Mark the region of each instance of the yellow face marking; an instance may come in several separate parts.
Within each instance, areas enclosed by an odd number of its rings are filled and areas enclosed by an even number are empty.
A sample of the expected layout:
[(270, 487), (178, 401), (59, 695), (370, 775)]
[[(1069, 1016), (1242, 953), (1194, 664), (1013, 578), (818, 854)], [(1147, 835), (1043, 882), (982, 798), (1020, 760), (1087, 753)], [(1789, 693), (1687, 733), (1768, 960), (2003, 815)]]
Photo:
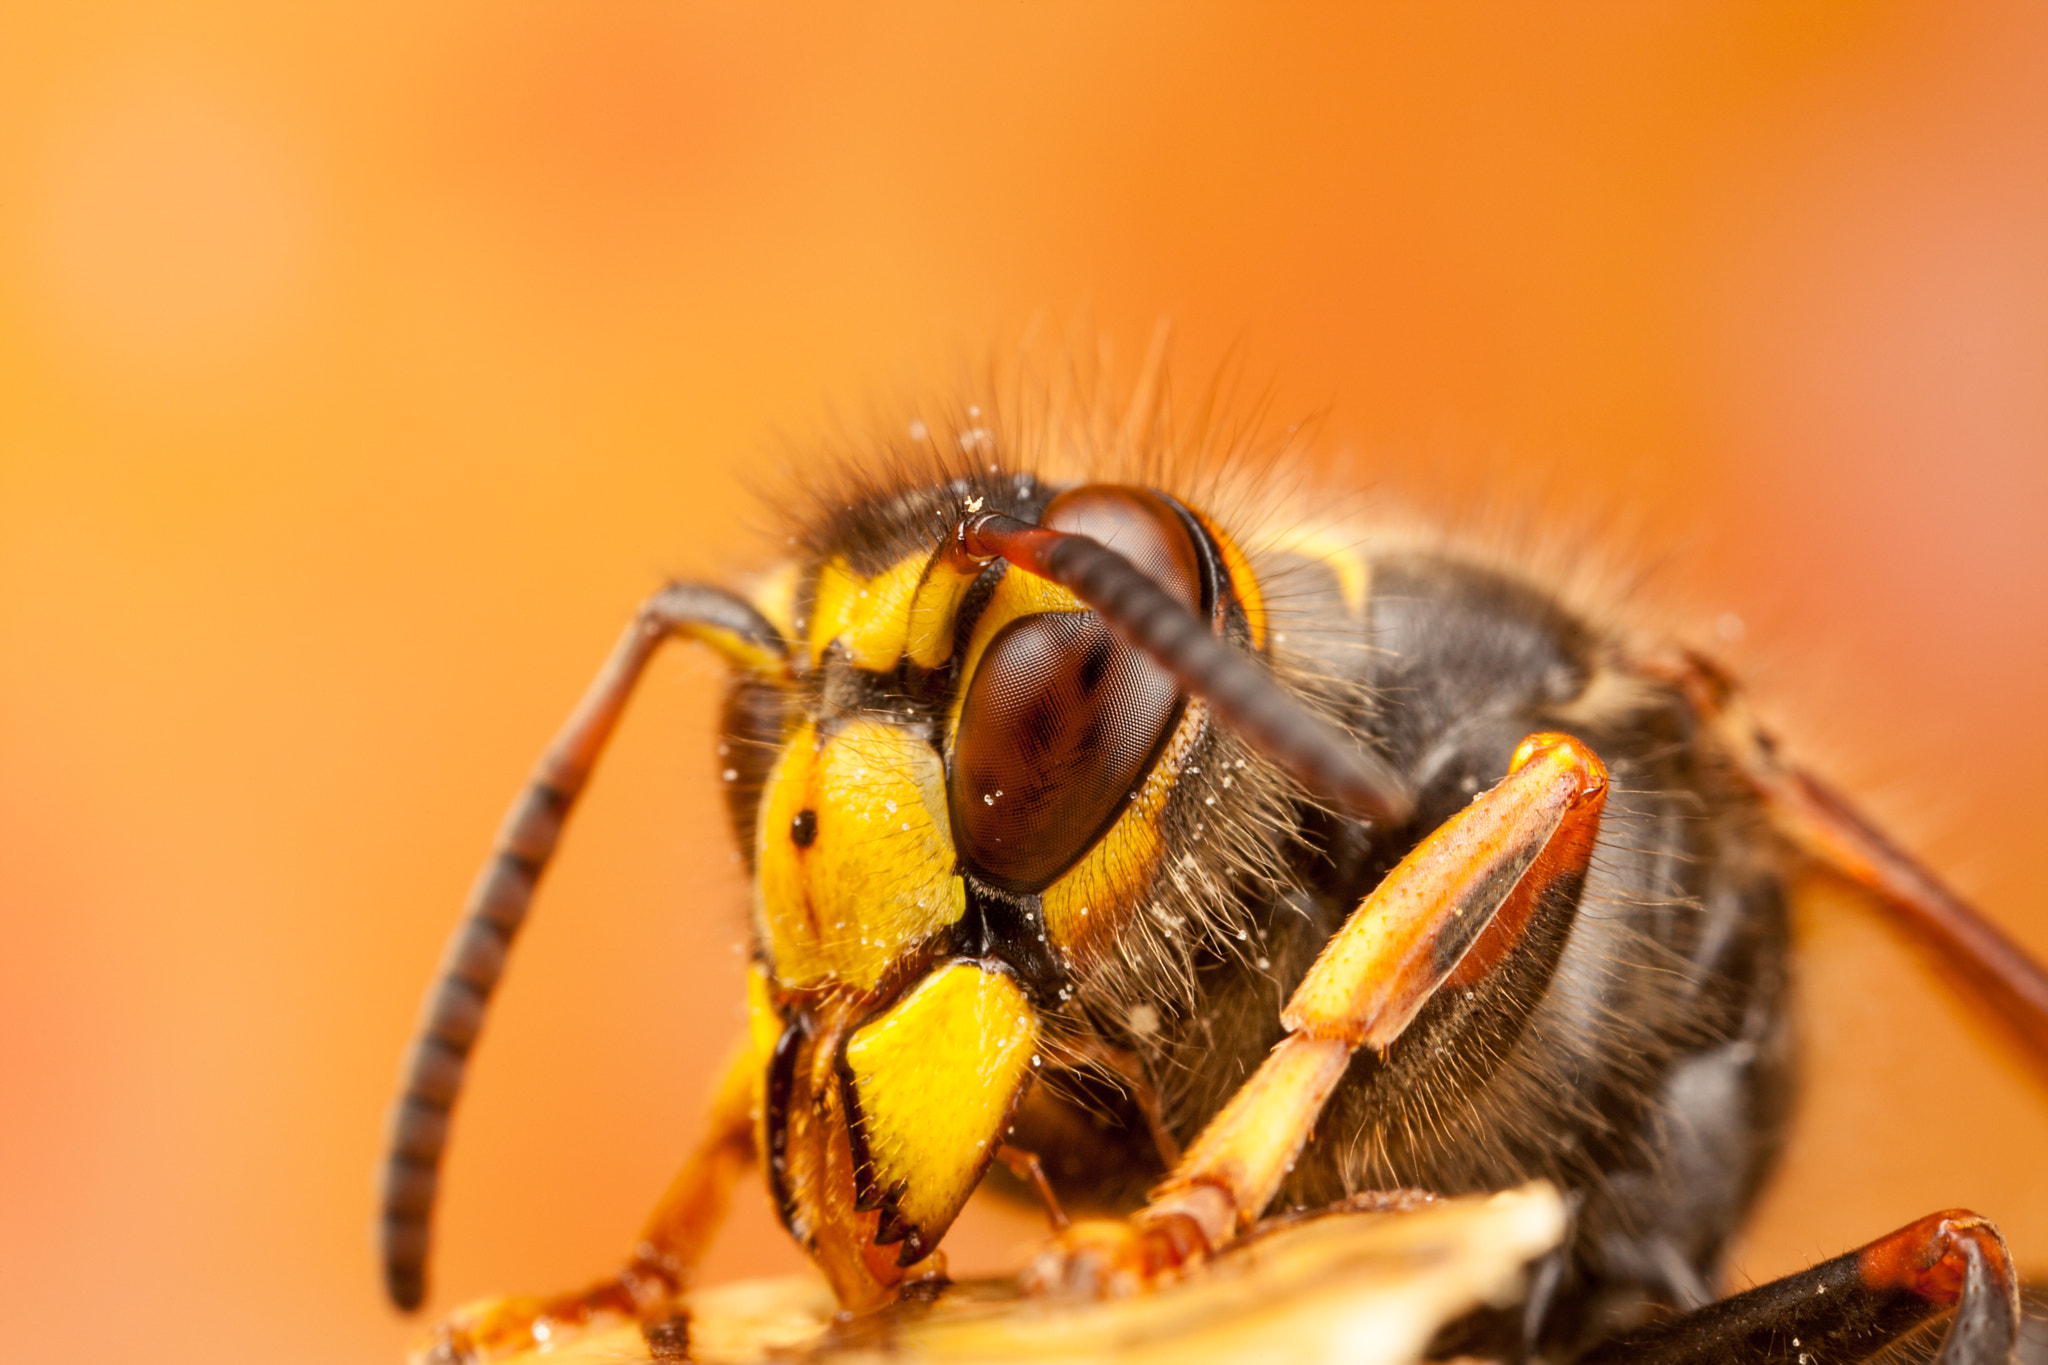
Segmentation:
[(821, 663), (827, 649), (837, 640), (854, 667), (871, 672), (888, 672), (903, 656), (910, 625), (910, 607), (931, 556), (921, 553), (906, 558), (873, 578), (863, 579), (855, 575), (842, 557), (828, 560), (818, 571), (808, 635), (813, 665)]
[(749, 1035), (759, 1069), (764, 1072), (783, 1031), (783, 1024), (773, 1006), (768, 976), (757, 966), (751, 966), (747, 973), (746, 994), (748, 1011)]
[(893, 1193), (895, 1214), (918, 1231), (925, 1245), (935, 1244), (986, 1171), (1032, 1068), (1039, 1032), (1037, 1016), (1011, 977), (958, 962), (927, 977), (886, 1014), (853, 1033), (844, 1056), (853, 1080), (857, 1123), (879, 1190)]
[(841, 983), (870, 990), (912, 945), (962, 916), (965, 890), (955, 874), (942, 763), (930, 746), (901, 729), (859, 720), (820, 744), (814, 726), (803, 724), (786, 744), (768, 778), (757, 828), (756, 926), (769, 947), (772, 970), (780, 985), (798, 989)]
[(766, 1127), (766, 1085), (769, 1066), (785, 1026), (773, 1008), (768, 976), (757, 966), (750, 966), (747, 973), (746, 994), (748, 1013), (748, 1043), (751, 1049), (751, 1089), (749, 1099), (756, 1153), (764, 1153), (770, 1150), (770, 1137)]
[(946, 662), (953, 652), (956, 620), (960, 602), (986, 566), (978, 563), (957, 566), (945, 553), (935, 556), (912, 601), (907, 629), (906, 651), (913, 664), (928, 669), (936, 668)]

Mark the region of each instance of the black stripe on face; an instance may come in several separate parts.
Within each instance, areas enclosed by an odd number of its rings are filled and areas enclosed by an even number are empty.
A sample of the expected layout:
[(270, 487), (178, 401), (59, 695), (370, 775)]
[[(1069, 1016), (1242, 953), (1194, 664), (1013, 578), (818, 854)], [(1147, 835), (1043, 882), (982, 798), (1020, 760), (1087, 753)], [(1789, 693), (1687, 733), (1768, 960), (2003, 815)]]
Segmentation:
[(954, 953), (964, 958), (996, 960), (1008, 968), (1034, 1006), (1042, 1010), (1054, 1008), (1068, 983), (1066, 968), (1051, 944), (1040, 895), (1012, 893), (990, 885), (970, 872), (963, 875), (966, 904), (965, 913), (952, 927)]
[(790, 1111), (797, 1067), (806, 1034), (800, 1023), (790, 1023), (778, 1039), (769, 1064), (764, 1097), (764, 1125), (767, 1143), (766, 1164), (769, 1189), (781, 1222), (794, 1238), (807, 1244), (806, 1232), (797, 1226), (799, 1213), (788, 1187), (787, 1170)]

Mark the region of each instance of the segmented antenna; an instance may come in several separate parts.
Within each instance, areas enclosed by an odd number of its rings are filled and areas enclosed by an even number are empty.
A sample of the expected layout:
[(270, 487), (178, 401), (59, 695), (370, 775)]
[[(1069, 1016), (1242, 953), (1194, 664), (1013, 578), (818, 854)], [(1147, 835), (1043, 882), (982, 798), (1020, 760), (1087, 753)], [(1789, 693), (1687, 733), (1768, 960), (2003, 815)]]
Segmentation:
[(387, 1293), (397, 1306), (410, 1312), (424, 1300), (432, 1217), (449, 1122), (491, 996), (565, 822), (613, 731), (633, 689), (660, 643), (679, 632), (703, 640), (749, 668), (784, 657), (784, 646), (773, 627), (745, 601), (720, 589), (684, 584), (668, 587), (644, 603), (574, 711), (536, 765), (498, 832), (493, 853), (472, 887), (462, 919), (451, 937), (403, 1071), (403, 1088), (391, 1116), (382, 1190), (381, 1244)]
[[(381, 1238), (387, 1291), (395, 1305), (410, 1311), (424, 1301), (433, 1212), (450, 1121), (489, 1000), (565, 822), (656, 647), (673, 634), (687, 634), (714, 646), (743, 669), (779, 673), (787, 668), (787, 644), (751, 605), (726, 591), (699, 585), (673, 585), (646, 602), (514, 801), (449, 944), (404, 1069), (404, 1087), (392, 1113), (383, 1185)], [(1087, 537), (1037, 527), (1000, 514), (983, 514), (958, 527), (953, 548), (980, 561), (998, 557), (1065, 587), (1213, 709), (1221, 722), (1296, 777), (1305, 788), (1362, 817), (1399, 823), (1411, 813), (1414, 799), (1402, 777), (1347, 733), (1310, 711), (1122, 556)]]
[(1205, 700), (1225, 725), (1314, 793), (1361, 817), (1399, 824), (1412, 813), (1414, 798), (1404, 777), (1346, 732), (1314, 713), (1116, 552), (1087, 537), (1039, 527), (999, 513), (983, 513), (961, 522), (954, 537), (961, 552), (977, 560), (999, 558), (1068, 589), (1119, 633), (1173, 675), (1188, 692)]

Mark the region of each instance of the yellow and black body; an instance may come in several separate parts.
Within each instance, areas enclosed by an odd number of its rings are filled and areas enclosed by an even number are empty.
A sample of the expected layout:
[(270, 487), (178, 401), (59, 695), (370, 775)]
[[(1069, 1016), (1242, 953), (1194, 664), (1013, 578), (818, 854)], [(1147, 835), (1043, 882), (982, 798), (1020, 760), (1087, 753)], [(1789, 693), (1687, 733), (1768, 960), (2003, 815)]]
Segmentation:
[(793, 520), (794, 557), (741, 592), (682, 585), (651, 598), (513, 811), (432, 999), (395, 1123), (385, 1202), (387, 1273), (396, 1300), (419, 1301), (436, 1172), (462, 1068), (534, 882), (642, 664), (662, 638), (688, 635), (732, 661), (718, 764), (752, 880), (750, 1028), (714, 1108), (713, 1135), (670, 1192), (624, 1272), (578, 1295), (502, 1302), (451, 1322), (437, 1347), (449, 1359), (533, 1342), (532, 1326), (613, 1314), (655, 1321), (684, 1283), (738, 1167), (758, 1158), (779, 1214), (849, 1312), (867, 1313), (944, 1274), (937, 1248), (962, 1205), (999, 1158), (1060, 1201), (1124, 1216), (1068, 1228), (1028, 1276), (1043, 1293), (1136, 1293), (1211, 1256), (1275, 1208), (1321, 1207), (1379, 1189), (1464, 1194), (1547, 1180), (1568, 1193), (1576, 1216), (1528, 1308), (1470, 1324), (1468, 1343), (1571, 1357), (1713, 1299), (1720, 1258), (1776, 1155), (1789, 1092), (1786, 888), (1800, 858), (1827, 860), (1925, 923), (1938, 951), (1978, 966), (1991, 1004), (2048, 1040), (2048, 980), (2023, 959), (1965, 942), (1985, 922), (1897, 879), (1914, 868), (1764, 739), (1710, 665), (1636, 640), (1506, 566), (1412, 537), (1316, 525), (1215, 479), (1178, 484), (1139, 448), (1114, 476), (1039, 472), (1081, 463), (1049, 437), (994, 434), (975, 412), (951, 429), (918, 424), (874, 460), (889, 476), (831, 478)]

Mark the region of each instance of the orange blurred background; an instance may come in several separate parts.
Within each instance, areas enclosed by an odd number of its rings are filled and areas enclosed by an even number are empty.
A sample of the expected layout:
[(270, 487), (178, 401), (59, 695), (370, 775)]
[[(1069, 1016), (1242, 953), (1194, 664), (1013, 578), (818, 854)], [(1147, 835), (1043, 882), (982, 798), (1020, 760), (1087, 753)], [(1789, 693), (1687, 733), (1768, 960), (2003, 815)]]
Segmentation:
[[(758, 561), (746, 472), (876, 392), (1017, 336), (1034, 316), (1085, 317), (1131, 348), (1170, 315), (1184, 380), (1236, 353), (1281, 420), (1315, 411), (1333, 479), (1439, 493), (1530, 469), (1557, 507), (1629, 522), (1660, 564), (1650, 594), (1747, 631), (1720, 648), (1789, 730), (2037, 953), (2048, 954), (2041, 858), (2048, 794), (2048, 9), (2020, 4), (1384, 6), (1274, 21), (1246, 7), (693, 7), (650, 0), (279, 6), (232, 0), (73, 2), (0, 10), (0, 1352), (20, 1360), (392, 1361), (415, 1331), (383, 1306), (370, 1249), (373, 1168), (399, 1056), (445, 935), (507, 798), (640, 596), (665, 576)], [(556, 1288), (610, 1266), (696, 1132), (709, 1065), (737, 1027), (742, 900), (708, 754), (718, 668), (681, 650), (659, 664), (574, 827), (502, 994), (460, 1118), (443, 1208), (434, 1307), (489, 1290)], [(1863, 915), (1837, 908), (1808, 925), (1808, 1094), (1789, 1164), (1737, 1259), (1737, 1280), (1780, 1273), (1938, 1207), (1967, 1203), (2001, 1219), (2024, 1265), (2048, 1267), (2048, 1095)], [(751, 1186), (713, 1268), (725, 1278), (797, 1265)], [(969, 1266), (1001, 1266), (1036, 1234), (1029, 1216), (975, 1209), (953, 1244)]]

